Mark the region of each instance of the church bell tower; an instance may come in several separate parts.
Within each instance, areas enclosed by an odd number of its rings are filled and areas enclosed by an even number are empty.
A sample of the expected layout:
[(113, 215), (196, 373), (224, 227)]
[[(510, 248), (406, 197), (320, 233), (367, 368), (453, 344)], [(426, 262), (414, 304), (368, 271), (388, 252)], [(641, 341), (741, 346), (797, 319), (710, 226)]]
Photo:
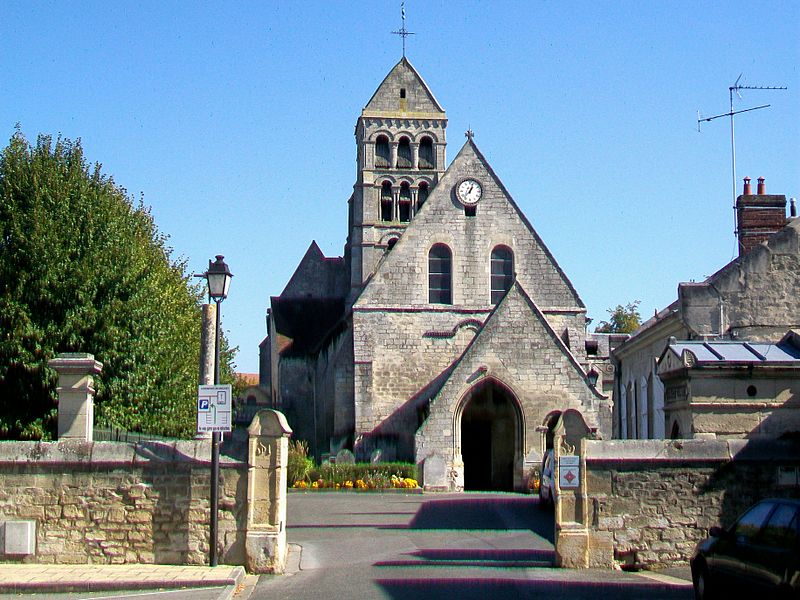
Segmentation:
[(357, 151), (357, 178), (349, 204), (349, 234), (345, 253), (350, 267), (351, 298), (357, 296), (364, 283), (373, 273), (381, 257), (393, 247), (415, 215), (423, 206), (429, 194), (444, 172), (446, 165), (446, 114), (416, 70), (404, 56), (391, 70), (362, 111), (355, 128)]

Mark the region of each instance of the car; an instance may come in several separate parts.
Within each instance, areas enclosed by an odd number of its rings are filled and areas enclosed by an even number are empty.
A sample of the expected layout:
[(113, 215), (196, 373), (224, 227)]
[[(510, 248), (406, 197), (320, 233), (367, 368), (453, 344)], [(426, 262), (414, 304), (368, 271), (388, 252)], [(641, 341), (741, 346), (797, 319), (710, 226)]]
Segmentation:
[(539, 505), (543, 508), (548, 507), (553, 507), (555, 502), (556, 492), (554, 479), (555, 475), (555, 459), (553, 449), (548, 449), (545, 454), (542, 464), (540, 479), (539, 495), (540, 501)]
[(780, 499), (765, 499), (750, 507), (729, 528), (711, 527), (708, 538), (699, 543), (690, 561), (695, 598), (699, 600), (706, 600), (720, 597), (724, 591), (730, 591), (734, 598), (746, 592), (770, 592), (764, 598), (800, 598), (800, 500)]

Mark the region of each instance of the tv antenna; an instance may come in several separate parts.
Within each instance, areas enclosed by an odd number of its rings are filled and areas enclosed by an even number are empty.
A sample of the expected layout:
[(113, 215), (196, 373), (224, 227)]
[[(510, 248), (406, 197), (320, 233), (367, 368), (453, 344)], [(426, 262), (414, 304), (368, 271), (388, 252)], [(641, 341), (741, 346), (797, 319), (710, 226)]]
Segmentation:
[(709, 117), (702, 117), (698, 109), (697, 128), (700, 133), (702, 122), (708, 122), (726, 116), (730, 118), (732, 181), (733, 207), (734, 213), (734, 234), (737, 235), (736, 204), (736, 193), (737, 189), (735, 143), (734, 115), (738, 114), (763, 109), (772, 106), (767, 104), (734, 111), (734, 93), (741, 99), (740, 90), (787, 90), (788, 88), (784, 86), (752, 86), (740, 84), (743, 74), (740, 74), (735, 83), (729, 87), (729, 94), (730, 108), (729, 112)]

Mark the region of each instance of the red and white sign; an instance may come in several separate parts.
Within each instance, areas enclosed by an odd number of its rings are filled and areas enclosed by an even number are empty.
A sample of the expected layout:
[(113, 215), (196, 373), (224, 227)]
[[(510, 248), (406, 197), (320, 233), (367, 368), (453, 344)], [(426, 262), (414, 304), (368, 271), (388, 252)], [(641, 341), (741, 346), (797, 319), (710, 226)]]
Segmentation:
[(559, 457), (559, 487), (562, 489), (578, 489), (580, 485), (580, 457), (573, 455), (565, 455)]

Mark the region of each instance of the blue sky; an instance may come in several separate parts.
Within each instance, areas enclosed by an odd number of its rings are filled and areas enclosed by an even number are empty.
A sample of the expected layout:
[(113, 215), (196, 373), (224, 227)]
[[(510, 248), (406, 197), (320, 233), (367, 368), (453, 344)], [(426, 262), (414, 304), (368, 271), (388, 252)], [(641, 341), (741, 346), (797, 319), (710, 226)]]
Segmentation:
[[(408, 55), (448, 114), (448, 161), (456, 155), (468, 127), (475, 131), (475, 141), (577, 289), (596, 324), (610, 307), (639, 299), (644, 318), (675, 299), (678, 281), (702, 280), (734, 257), (730, 137), (728, 118), (697, 126), (697, 111), (709, 116), (729, 111), (729, 89), (741, 72), (743, 85), (789, 86), (787, 91), (743, 91), (735, 110), (770, 103), (770, 108), (740, 115), (736, 120), (737, 178), (765, 176), (769, 193), (800, 195), (800, 2), (456, 2), (407, 0)], [(192, 271), (202, 272), (215, 254), (224, 254), (235, 276), (222, 316), (231, 341), (239, 346), (238, 370), (256, 373), (269, 296), (279, 294), (313, 238), (328, 256), (341, 256), (346, 235), (347, 203), (356, 176), (353, 128), (361, 109), (401, 55), (400, 40), (389, 33), (400, 26), (399, 2), (34, 2), (10, 0), (0, 3), (0, 132), (7, 141), (17, 122), (31, 141), (41, 132), (81, 139), (87, 155), (137, 198), (142, 194), (178, 257), (186, 258)]]

